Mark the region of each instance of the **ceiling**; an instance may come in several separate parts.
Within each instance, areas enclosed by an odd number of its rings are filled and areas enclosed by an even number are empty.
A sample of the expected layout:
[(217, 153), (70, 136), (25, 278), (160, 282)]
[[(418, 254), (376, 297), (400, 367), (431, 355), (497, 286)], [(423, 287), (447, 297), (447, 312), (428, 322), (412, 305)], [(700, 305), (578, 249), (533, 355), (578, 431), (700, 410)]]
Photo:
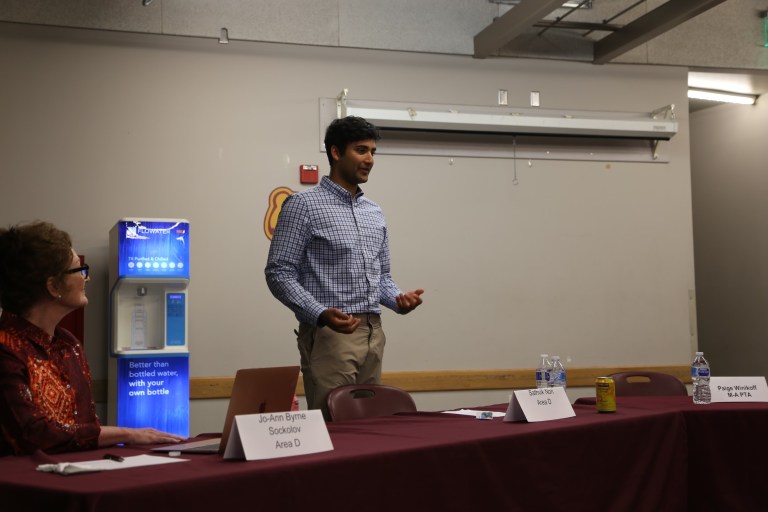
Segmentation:
[[(727, 0), (571, 0), (564, 6), (564, 0), (487, 0), (507, 10), (474, 37), (474, 57), (479, 58), (498, 56), (565, 59), (591, 62), (598, 65), (612, 62), (628, 52), (693, 18), (721, 4)], [(741, 70), (710, 69), (689, 72), (689, 86), (693, 87), (758, 95), (768, 92), (768, 74)], [(689, 110), (694, 111), (720, 104), (715, 102), (690, 99)]]
[(474, 39), (475, 58), (484, 58), (496, 53), (505, 47), (514, 46), (516, 41), (528, 39), (534, 32), (539, 36), (548, 31), (558, 37), (577, 37), (583, 41), (581, 46), (591, 48), (592, 62), (596, 64), (604, 64), (722, 3), (727, 0), (677, 0), (664, 2), (654, 8), (645, 0), (626, 2), (597, 1), (593, 6), (593, 0), (575, 0), (576, 7), (563, 8), (564, 0), (491, 0), (495, 3), (510, 5), (510, 9), (477, 34)]
[[(220, 38), (221, 27), (229, 27), (229, 37), (235, 40), (410, 51), (473, 56), (479, 59), (494, 57), (548, 59), (595, 63), (667, 65), (689, 68), (689, 86), (758, 95), (768, 92), (768, 51), (764, 29), (768, 0), (425, 0), (409, 3), (414, 8), (403, 14), (395, 5), (373, 0), (346, 3), (335, 0), (305, 0), (294, 2), (275, 0), (219, 0), (213, 8), (208, 0), (114, 0), (110, 2), (41, 0), (0, 0), (0, 22), (206, 38)], [(691, 100), (689, 110), (696, 110), (719, 103)], [(311, 3), (316, 13), (308, 18), (304, 8)], [(380, 21), (375, 24), (360, 24), (373, 16)]]

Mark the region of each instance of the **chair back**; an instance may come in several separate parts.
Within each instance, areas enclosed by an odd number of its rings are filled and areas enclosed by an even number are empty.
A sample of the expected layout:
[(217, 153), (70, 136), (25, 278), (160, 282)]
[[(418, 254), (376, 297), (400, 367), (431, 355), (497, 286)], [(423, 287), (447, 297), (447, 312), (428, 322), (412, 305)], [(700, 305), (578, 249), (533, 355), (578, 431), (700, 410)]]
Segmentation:
[(328, 410), (332, 421), (342, 421), (362, 418), (391, 415), (403, 412), (413, 412), (417, 410), (414, 400), (406, 391), (395, 387), (384, 385), (362, 385), (355, 384), (341, 386), (331, 391), (327, 397)]
[(614, 379), (616, 392), (616, 396), (660, 396), (677, 395), (684, 396), (688, 394), (686, 387), (677, 377), (665, 373), (645, 371), (628, 371), (609, 375)]

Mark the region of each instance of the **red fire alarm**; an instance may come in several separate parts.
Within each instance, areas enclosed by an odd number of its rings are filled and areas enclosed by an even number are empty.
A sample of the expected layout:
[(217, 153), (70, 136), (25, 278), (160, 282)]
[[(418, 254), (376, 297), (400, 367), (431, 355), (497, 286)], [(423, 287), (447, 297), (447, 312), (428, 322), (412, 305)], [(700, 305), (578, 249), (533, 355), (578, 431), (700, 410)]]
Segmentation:
[(305, 184), (317, 184), (319, 180), (319, 170), (317, 165), (300, 165), (300, 183)]

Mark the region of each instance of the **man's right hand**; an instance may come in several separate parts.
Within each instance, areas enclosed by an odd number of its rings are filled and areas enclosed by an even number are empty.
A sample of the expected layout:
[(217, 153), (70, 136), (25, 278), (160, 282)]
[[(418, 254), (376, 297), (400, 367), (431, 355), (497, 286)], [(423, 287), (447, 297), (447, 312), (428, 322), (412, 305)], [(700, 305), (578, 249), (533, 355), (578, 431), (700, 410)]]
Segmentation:
[(326, 326), (335, 331), (340, 333), (349, 334), (355, 331), (361, 320), (336, 308), (328, 308), (322, 312), (319, 318), (321, 325)]

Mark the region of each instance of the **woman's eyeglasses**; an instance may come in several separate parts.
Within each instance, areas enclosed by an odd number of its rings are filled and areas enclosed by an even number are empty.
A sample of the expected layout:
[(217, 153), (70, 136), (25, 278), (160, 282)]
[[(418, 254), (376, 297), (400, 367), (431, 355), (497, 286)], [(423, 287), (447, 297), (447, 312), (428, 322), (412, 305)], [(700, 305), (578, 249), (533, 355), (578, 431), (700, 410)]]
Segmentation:
[(89, 265), (85, 264), (85, 265), (67, 270), (62, 273), (66, 274), (81, 273), (82, 277), (86, 280), (89, 276)]

